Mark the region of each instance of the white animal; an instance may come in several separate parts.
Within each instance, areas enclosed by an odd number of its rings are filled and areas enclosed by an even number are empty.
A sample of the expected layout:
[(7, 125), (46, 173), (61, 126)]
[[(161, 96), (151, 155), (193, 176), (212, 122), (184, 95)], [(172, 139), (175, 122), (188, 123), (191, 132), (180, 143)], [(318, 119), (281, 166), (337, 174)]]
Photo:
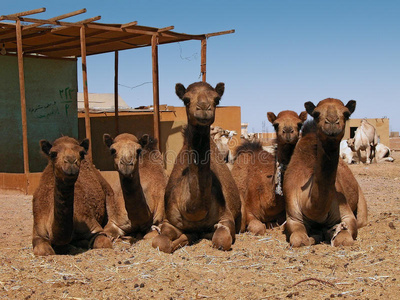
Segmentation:
[(225, 162), (231, 162), (233, 163), (234, 158), (231, 150), (230, 149), (229, 144), (231, 140), (234, 135), (237, 135), (236, 131), (226, 130), (218, 126), (215, 126), (210, 128), (210, 134), (216, 144), (219, 151), (221, 155)]
[(348, 145), (347, 142), (347, 140), (342, 140), (340, 143), (340, 156), (346, 163), (350, 164), (354, 162), (354, 161), (353, 157), (354, 153)]
[(378, 142), (377, 134), (374, 126), (369, 123), (365, 118), (361, 122), (360, 127), (357, 128), (354, 138), (348, 139), (347, 142), (352, 151), (357, 152), (360, 163), (362, 156), (361, 151), (365, 151), (366, 163), (370, 164), (372, 160), (375, 156), (375, 148)]
[(375, 157), (377, 162), (380, 162), (385, 161), (392, 162), (395, 160), (390, 156), (391, 154), (391, 150), (385, 145), (381, 143), (378, 143), (376, 147), (376, 155)]

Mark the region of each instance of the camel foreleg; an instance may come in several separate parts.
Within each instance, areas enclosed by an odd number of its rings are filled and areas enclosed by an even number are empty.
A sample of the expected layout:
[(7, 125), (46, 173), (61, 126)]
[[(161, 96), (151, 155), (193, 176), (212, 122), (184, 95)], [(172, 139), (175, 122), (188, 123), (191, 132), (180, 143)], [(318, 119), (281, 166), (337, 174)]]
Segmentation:
[(316, 242), (314, 238), (313, 237), (309, 237), (306, 228), (304, 224), (298, 221), (292, 219), (288, 217), (287, 219), (286, 226), (287, 235), (289, 239), (290, 245), (293, 247), (309, 246), (315, 244)]
[(180, 230), (174, 226), (167, 222), (163, 222), (161, 229), (161, 233), (157, 236), (153, 238), (152, 242), (152, 246), (159, 249), (161, 251), (167, 253), (172, 253), (178, 249), (187, 245), (196, 238), (194, 235), (185, 234)]

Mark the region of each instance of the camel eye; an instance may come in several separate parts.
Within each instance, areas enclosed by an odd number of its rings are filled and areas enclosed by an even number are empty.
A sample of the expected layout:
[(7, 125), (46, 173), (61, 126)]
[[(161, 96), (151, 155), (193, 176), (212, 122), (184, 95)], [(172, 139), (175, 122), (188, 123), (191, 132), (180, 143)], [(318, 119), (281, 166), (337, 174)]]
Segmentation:
[(138, 156), (141, 154), (142, 150), (140, 147), (138, 150), (137, 148), (137, 152), (136, 150)]
[(275, 130), (276, 131), (277, 131), (279, 127), (279, 123), (274, 123), (273, 126)]
[(49, 154), (51, 159), (55, 159), (57, 156), (57, 152), (53, 151), (52, 150)]
[(111, 155), (115, 156), (114, 155), (116, 154), (116, 150), (114, 148), (110, 148), (110, 151)]

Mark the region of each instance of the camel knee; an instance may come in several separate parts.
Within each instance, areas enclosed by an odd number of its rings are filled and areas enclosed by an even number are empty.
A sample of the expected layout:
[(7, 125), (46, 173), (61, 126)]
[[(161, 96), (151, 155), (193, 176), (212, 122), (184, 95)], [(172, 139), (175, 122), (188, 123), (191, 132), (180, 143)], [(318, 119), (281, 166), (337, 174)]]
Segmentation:
[(297, 248), (303, 246), (309, 246), (313, 244), (312, 239), (311, 239), (304, 233), (293, 232), (290, 236), (290, 245), (295, 248)]
[(337, 247), (338, 246), (350, 246), (354, 244), (354, 240), (352, 236), (349, 231), (345, 230), (340, 232), (339, 233), (334, 239), (332, 245), (333, 246)]
[(251, 221), (250, 221), (247, 228), (249, 232), (253, 233), (255, 235), (265, 235), (266, 233), (266, 225), (261, 222), (258, 220), (253, 220)]
[(93, 246), (92, 247), (93, 249), (106, 248), (112, 248), (112, 243), (110, 239), (104, 234), (100, 234), (96, 236), (93, 242)]
[(36, 244), (33, 248), (33, 251), (35, 256), (42, 256), (55, 255), (55, 251), (54, 250), (51, 246), (50, 244), (46, 243), (41, 243), (37, 245)]
[(213, 235), (212, 240), (213, 247), (219, 249), (217, 250), (222, 250), (227, 251), (231, 249), (232, 244), (233, 240), (230, 229), (227, 227), (223, 225), (219, 224), (218, 228), (216, 230)]
[(161, 251), (167, 253), (172, 253), (172, 242), (166, 235), (162, 234), (159, 235), (153, 238), (152, 242), (152, 246), (153, 248), (157, 248)]

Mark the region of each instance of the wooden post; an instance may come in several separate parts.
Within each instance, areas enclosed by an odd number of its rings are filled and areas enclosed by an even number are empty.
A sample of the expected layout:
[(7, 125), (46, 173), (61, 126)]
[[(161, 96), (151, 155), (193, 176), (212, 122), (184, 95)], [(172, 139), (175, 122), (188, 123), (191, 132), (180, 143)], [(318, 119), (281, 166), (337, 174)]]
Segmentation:
[(154, 132), (154, 136), (158, 141), (158, 147), (160, 150), (160, 124), (159, 101), (159, 85), (158, 62), (158, 37), (155, 33), (152, 37), (151, 41), (152, 49), (152, 67), (153, 89), (153, 106), (154, 112), (153, 116)]
[(24, 174), (26, 175), (26, 194), (28, 193), (29, 179), (29, 161), (27, 129), (26, 103), (25, 92), (24, 70), (23, 57), (22, 32), (21, 23), (19, 19), (16, 22), (17, 52), (18, 52), (18, 65), (19, 75), (20, 95), (21, 111), (22, 125), (23, 147)]
[(115, 64), (114, 91), (114, 96), (115, 116), (115, 135), (116, 137), (119, 133), (119, 110), (118, 91), (118, 51), (115, 51)]
[(89, 110), (88, 86), (87, 83), (87, 75), (86, 52), (86, 40), (85, 35), (86, 31), (85, 29), (85, 25), (83, 25), (80, 29), (81, 52), (82, 68), (83, 87), (84, 97), (85, 116), (85, 120), (86, 138), (88, 138), (90, 143), (87, 157), (91, 162), (92, 158), (92, 149), (91, 130)]
[(207, 44), (207, 40), (206, 38), (201, 40), (201, 67), (202, 81), (205, 82), (206, 82), (206, 60)]

